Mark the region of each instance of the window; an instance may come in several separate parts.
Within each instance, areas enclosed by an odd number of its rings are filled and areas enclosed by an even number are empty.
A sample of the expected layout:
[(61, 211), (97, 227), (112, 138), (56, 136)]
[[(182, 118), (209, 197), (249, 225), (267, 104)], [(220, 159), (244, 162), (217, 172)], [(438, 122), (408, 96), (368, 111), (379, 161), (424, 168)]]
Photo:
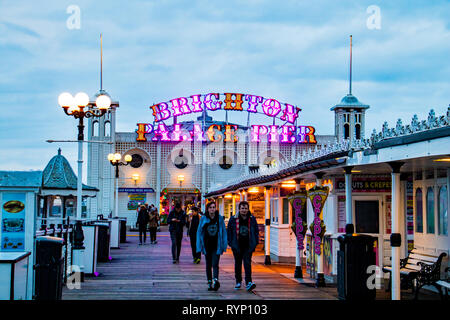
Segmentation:
[(142, 166), (143, 162), (143, 159), (141, 155), (137, 154), (133, 154), (132, 157), (132, 159), (130, 163), (130, 166), (134, 168), (138, 168)]
[(54, 198), (49, 217), (61, 217), (62, 215), (62, 203), (61, 198), (57, 196), (57, 197)]
[(104, 135), (105, 137), (110, 136), (111, 130), (111, 126), (109, 121), (106, 121), (104, 127), (104, 131), (105, 129)]
[(219, 165), (222, 169), (226, 170), (231, 168), (233, 164), (233, 162), (231, 158), (229, 157), (224, 155), (220, 160), (219, 158)]
[(356, 139), (359, 139), (357, 140), (361, 139), (361, 128), (359, 124), (356, 124), (355, 129)]
[(289, 202), (287, 198), (283, 198), (283, 209), (282, 224), (289, 224)]
[(379, 233), (379, 202), (376, 200), (370, 201), (355, 201), (355, 211), (356, 233)]
[(416, 191), (416, 196), (415, 194), (416, 200), (416, 232), (421, 233), (423, 232), (423, 206), (422, 195), (422, 191), (419, 187)]
[(439, 193), (439, 197), (438, 204), (439, 202), (438, 213), (438, 229), (439, 235), (443, 235), (447, 236), (448, 234), (448, 199), (447, 186), (442, 186), (440, 189)]
[(434, 234), (435, 232), (435, 224), (434, 203), (434, 191), (432, 187), (427, 188), (426, 208), (426, 212), (427, 228), (427, 233)]
[(349, 124), (346, 123), (344, 126), (344, 139), (348, 139), (349, 137)]
[(92, 128), (92, 135), (95, 136), (99, 136), (98, 129), (99, 131), (99, 126), (98, 121), (93, 121)]

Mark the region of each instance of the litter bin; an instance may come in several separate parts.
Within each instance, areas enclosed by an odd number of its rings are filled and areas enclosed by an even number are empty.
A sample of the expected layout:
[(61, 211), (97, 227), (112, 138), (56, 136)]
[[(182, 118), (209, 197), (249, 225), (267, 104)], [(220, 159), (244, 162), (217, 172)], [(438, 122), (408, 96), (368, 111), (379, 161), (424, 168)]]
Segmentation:
[(124, 243), (126, 242), (127, 228), (126, 224), (127, 220), (127, 218), (125, 217), (121, 217), (119, 218), (120, 222), (120, 243)]
[(368, 272), (368, 267), (372, 265), (376, 265), (376, 256), (374, 250), (374, 244), (375, 238), (371, 236), (358, 234), (346, 234), (338, 237), (340, 248), (338, 252), (338, 297), (342, 300), (374, 300), (376, 295), (376, 291), (375, 287), (368, 288), (367, 280), (372, 273)]
[(64, 239), (48, 236), (36, 237), (36, 254), (35, 277), (35, 295), (36, 300), (61, 300), (62, 294), (64, 263), (64, 259), (62, 256), (62, 248), (64, 244)]
[(100, 262), (108, 262), (110, 257), (110, 222), (108, 221), (97, 220), (92, 223), (98, 227), (98, 242), (97, 261)]

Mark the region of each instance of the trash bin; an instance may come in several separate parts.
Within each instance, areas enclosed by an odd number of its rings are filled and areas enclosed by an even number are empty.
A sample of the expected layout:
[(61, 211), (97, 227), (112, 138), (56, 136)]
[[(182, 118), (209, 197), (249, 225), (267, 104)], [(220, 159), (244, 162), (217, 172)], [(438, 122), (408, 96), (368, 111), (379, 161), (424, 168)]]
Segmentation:
[(376, 291), (375, 287), (371, 288), (367, 285), (367, 281), (371, 273), (367, 271), (369, 266), (376, 265), (376, 256), (374, 250), (374, 244), (375, 238), (371, 236), (358, 234), (347, 234), (337, 237), (341, 247), (338, 253), (338, 297), (342, 300), (374, 300), (376, 295)]
[(64, 244), (64, 239), (48, 236), (36, 237), (36, 254), (35, 277), (35, 296), (36, 300), (61, 300), (62, 294), (64, 263), (64, 259), (62, 255), (62, 248)]
[(98, 242), (97, 261), (100, 262), (106, 262), (110, 261), (110, 223), (111, 222), (107, 221), (97, 220), (99, 221), (95, 221), (92, 223), (98, 227)]
[(124, 243), (126, 242), (127, 228), (126, 224), (127, 220), (127, 218), (125, 217), (121, 217), (119, 218), (120, 222), (120, 243)]

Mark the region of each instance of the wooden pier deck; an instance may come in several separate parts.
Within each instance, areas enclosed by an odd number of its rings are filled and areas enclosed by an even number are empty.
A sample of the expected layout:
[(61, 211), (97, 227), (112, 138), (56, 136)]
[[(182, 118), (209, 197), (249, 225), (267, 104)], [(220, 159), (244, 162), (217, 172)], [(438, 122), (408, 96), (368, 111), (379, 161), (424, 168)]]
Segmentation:
[[(127, 243), (121, 244), (119, 249), (111, 249), (112, 258), (110, 262), (98, 264), (97, 271), (102, 274), (98, 277), (87, 277), (81, 285), (81, 289), (63, 289), (63, 300), (140, 300), (173, 299), (191, 300), (204, 299), (293, 299), (337, 299), (337, 293), (335, 288), (316, 289), (312, 286), (299, 283), (283, 275), (283, 273), (293, 273), (292, 267), (275, 266), (266, 266), (260, 263), (253, 263), (253, 281), (257, 286), (253, 293), (249, 293), (244, 289), (234, 290), (234, 260), (230, 249), (221, 257), (219, 279), (221, 286), (217, 292), (207, 290), (205, 267), (203, 256), (200, 264), (193, 264), (192, 259), (189, 238), (184, 236), (179, 264), (172, 264), (170, 248), (170, 237), (167, 231), (158, 232), (158, 243), (153, 245), (138, 246), (138, 238), (137, 233), (130, 232), (127, 237)], [(256, 255), (254, 261), (260, 261)]]

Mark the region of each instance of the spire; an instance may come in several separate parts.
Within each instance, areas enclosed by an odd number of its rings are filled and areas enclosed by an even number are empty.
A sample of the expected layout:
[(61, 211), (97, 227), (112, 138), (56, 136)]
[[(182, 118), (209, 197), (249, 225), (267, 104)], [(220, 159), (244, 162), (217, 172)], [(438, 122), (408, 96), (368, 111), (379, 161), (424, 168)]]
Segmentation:
[(353, 94), (352, 93), (352, 35), (350, 35), (350, 64), (349, 81), (349, 95)]
[(100, 34), (100, 91), (103, 91), (102, 82), (102, 34)]
[(59, 148), (58, 151), (58, 155), (61, 155), (61, 148)]

